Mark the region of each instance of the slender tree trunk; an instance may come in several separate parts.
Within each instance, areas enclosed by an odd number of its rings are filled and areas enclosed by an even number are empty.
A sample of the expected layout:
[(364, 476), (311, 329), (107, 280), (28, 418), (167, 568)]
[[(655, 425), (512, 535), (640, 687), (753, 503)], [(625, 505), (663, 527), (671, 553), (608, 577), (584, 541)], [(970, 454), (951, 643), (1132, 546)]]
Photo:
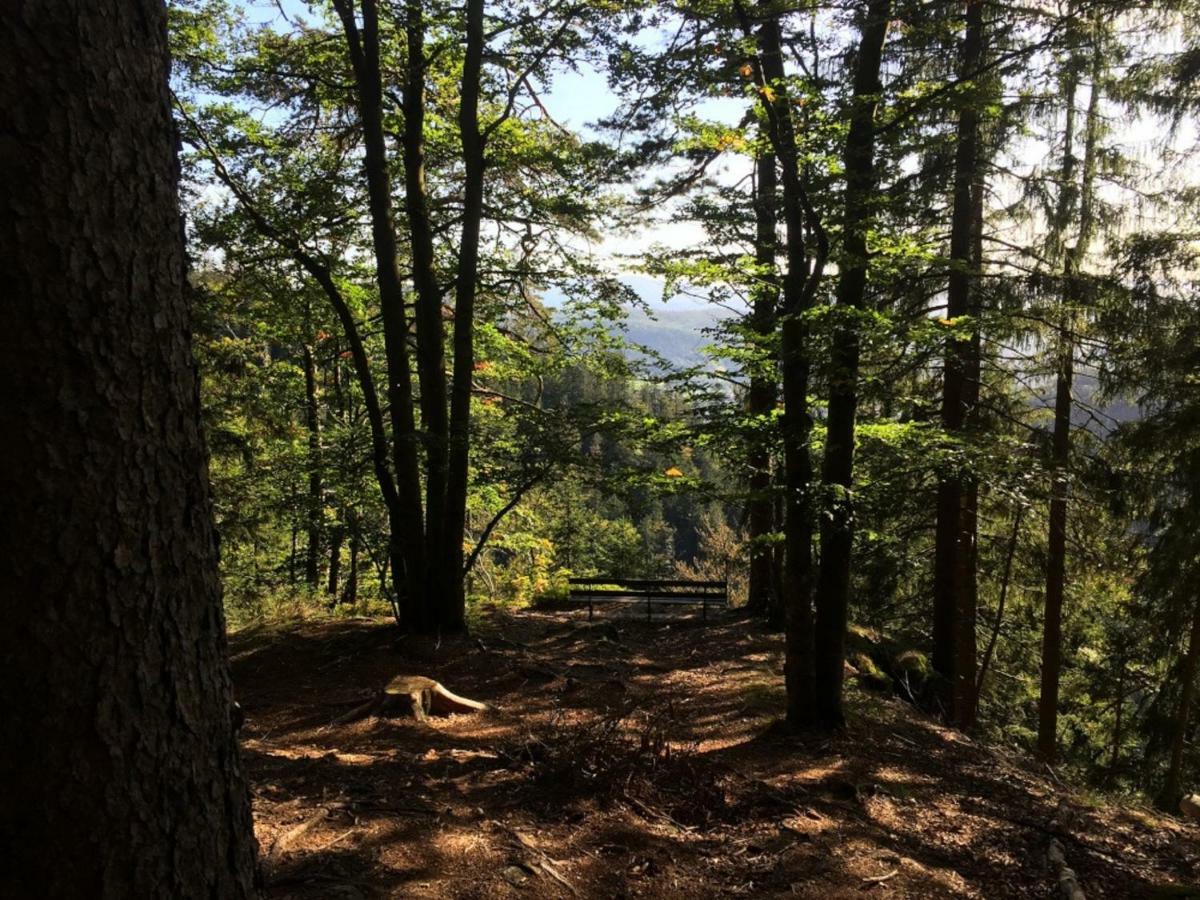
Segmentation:
[(0, 12), (0, 52), (7, 74), (0, 82), (0, 179), (0, 259), (7, 279), (0, 309), (0, 382), (9, 401), (0, 406), (0, 497), (0, 556), (6, 600), (0, 625), (5, 796), (0, 808), (0, 894), (10, 897), (125, 897), (246, 898), (254, 896), (254, 843), (248, 795), (231, 719), (231, 687), (191, 330), (169, 93), (165, 9), (159, 0), (6, 4)]
[(464, 198), (455, 291), (453, 386), (451, 397), (447, 502), (442, 537), (443, 605), (441, 623), (444, 630), (453, 632), (465, 630), (465, 592), (463, 556), (469, 475), (471, 402), (474, 371), (474, 306), (479, 263), (479, 247), (484, 187), (484, 140), (479, 127), (479, 104), (484, 46), (484, 0), (468, 0), (466, 10), (466, 51), (463, 67), (459, 120), (464, 168)]
[[(972, 468), (964, 473), (962, 485), (961, 555), (959, 559), (956, 654), (956, 669), (961, 674), (956, 720), (963, 729), (975, 727), (978, 697), (977, 682), (978, 553), (978, 477)], [(971, 275), (975, 286), (969, 293), (969, 312), (974, 321), (964, 361), (964, 430), (968, 433), (978, 432), (977, 420), (982, 378), (982, 340), (980, 320), (983, 313), (982, 293), (979, 287), (983, 275), (984, 179), (984, 163), (981, 158), (976, 167), (972, 188), (971, 241)]]
[(1025, 505), (1019, 505), (1014, 516), (1013, 524), (1006, 554), (993, 630), (979, 666), (974, 693), (977, 706), (1001, 631), (1011, 578), (1012, 567), (1018, 543), (1021, 523), (1025, 512)]
[(865, 308), (869, 259), (867, 241), (877, 183), (875, 172), (875, 116), (882, 90), (880, 71), (890, 11), (890, 0), (870, 0), (864, 11), (854, 79), (850, 126), (844, 150), (844, 166), (847, 180), (843, 228), (843, 247), (837, 290), (838, 318), (833, 337), (826, 438), (821, 477), (829, 498), (821, 516), (821, 564), (817, 582), (814, 632), (815, 722), (826, 729), (844, 726), (842, 695), (849, 584), (854, 530), (852, 497), (855, 432), (860, 349), (858, 313)]
[(364, 141), (364, 170), (367, 183), (377, 281), (380, 294), (388, 378), (388, 395), (397, 499), (388, 506), (392, 538), (393, 575), (403, 624), (416, 631), (429, 632), (436, 626), (428, 584), (428, 570), (417, 441), (407, 343), (408, 330), (393, 216), (390, 175), (384, 133), (377, 8), (375, 0), (361, 0), (362, 26), (361, 33), (348, 0), (335, 0), (335, 6), (343, 25), (355, 74), (358, 102)]
[[(777, 394), (777, 379), (774, 353), (758, 363), (751, 375), (747, 398), (747, 413), (752, 422), (748, 452), (749, 469), (748, 534), (750, 549), (747, 610), (757, 615), (766, 615), (773, 604), (772, 549), (766, 538), (774, 531), (771, 443), (762, 424), (774, 411)], [(778, 190), (775, 154), (765, 150), (757, 159), (754, 204), (756, 225), (755, 260), (758, 271), (751, 315), (751, 327), (761, 345), (766, 345), (775, 331), (779, 289), (776, 261), (778, 250), (776, 196)]]
[(1188, 728), (1194, 699), (1197, 670), (1200, 665), (1200, 601), (1194, 605), (1191, 627), (1186, 651), (1180, 673), (1180, 699), (1171, 728), (1171, 745), (1169, 763), (1163, 787), (1156, 799), (1156, 803), (1160, 808), (1170, 812), (1176, 812), (1182, 792), (1183, 759)]
[[(785, 684), (787, 692), (787, 722), (795, 728), (813, 723), (814, 678), (811, 490), (813, 477), (809, 440), (812, 424), (807, 402), (809, 371), (807, 328), (803, 316), (812, 307), (828, 253), (826, 233), (810, 204), (802, 178), (790, 100), (785, 78), (778, 13), (769, 13), (756, 32), (758, 72), (771, 143), (783, 174), (783, 209), (786, 232), (785, 254), (788, 267), (782, 282), (781, 352), (784, 417), (782, 428), (785, 463), (785, 569), (783, 578), (785, 619)], [(812, 232), (817, 244), (810, 268), (805, 232)]]
[(291, 529), (291, 539), (289, 561), (288, 566), (289, 584), (289, 588), (294, 590), (296, 583), (296, 572), (298, 545), (298, 526), (293, 522)]
[[(777, 543), (772, 551), (770, 575), (771, 581), (771, 591), (767, 614), (767, 627), (774, 631), (783, 631), (785, 627), (784, 578), (786, 555), (784, 543)], [(775, 470), (772, 474), (774, 490), (772, 531), (780, 531), (784, 528), (785, 514), (785, 497), (780, 484), (779, 472)]]
[[(972, 575), (973, 539), (969, 523), (964, 523), (963, 506), (968, 499), (967, 477), (960, 471), (940, 473), (936, 508), (937, 520), (935, 547), (933, 637), (932, 663), (938, 678), (940, 706), (948, 720), (965, 726), (964, 718), (974, 686), (974, 664), (965, 665), (968, 648), (962, 646), (965, 633), (963, 613), (973, 592), (965, 580)], [(950, 263), (946, 318), (952, 322), (971, 312), (972, 225), (975, 209), (973, 194), (980, 163), (980, 121), (978, 97), (965, 97), (959, 110), (952, 209)], [(949, 435), (961, 435), (966, 425), (972, 340), (955, 337), (948, 341), (945, 355), (942, 412), (942, 426)], [(983, 0), (967, 0), (966, 25), (960, 64), (960, 76), (970, 78), (979, 71), (983, 56)]]
[[(1047, 565), (1037, 748), (1039, 758), (1051, 763), (1057, 758), (1057, 731), (1058, 699), (1062, 660), (1062, 618), (1065, 588), (1067, 507), (1069, 494), (1074, 343), (1073, 334), (1083, 296), (1079, 272), (1094, 227), (1093, 198), (1097, 163), (1096, 156), (1099, 122), (1100, 79), (1104, 60), (1098, 36), (1094, 34), (1090, 94), (1085, 127), (1085, 144), (1082, 182), (1080, 189), (1079, 233), (1075, 245), (1064, 252), (1062, 308), (1056, 378), (1055, 409), (1051, 454), (1051, 491), (1048, 530)], [(1070, 198), (1074, 191), (1072, 143), (1074, 83), (1071, 85), (1063, 170), (1063, 198)], [(1061, 205), (1062, 219), (1060, 235), (1064, 234), (1070, 210), (1070, 199), (1064, 199)]]
[(307, 544), (305, 562), (305, 581), (311, 591), (316, 591), (320, 581), (319, 560), (324, 502), (321, 469), (320, 425), (314, 354), (310, 345), (304, 344), (303, 351), (306, 402), (305, 411), (305, 423), (308, 434), (308, 456), (306, 462), (308, 469), (308, 492), (306, 516)]
[(336, 605), (341, 573), (341, 557), (345, 534), (345, 528), (339, 523), (331, 530), (327, 590), (327, 594), (333, 598), (332, 603)]
[(358, 514), (352, 509), (348, 515), (349, 549), (349, 567), (346, 581), (341, 600), (345, 604), (355, 604), (357, 600), (360, 541)]
[(1120, 750), (1123, 739), (1123, 715), (1125, 700), (1125, 660), (1121, 658), (1118, 662), (1118, 670), (1115, 709), (1115, 718), (1107, 783), (1111, 785), (1115, 783), (1120, 763)]
[(446, 577), (441, 541), (446, 525), (449, 429), (444, 348), (443, 299), (435, 264), (433, 226), (431, 222), (425, 172), (425, 134), (426, 72), (424, 0), (407, 0), (404, 21), (407, 55), (403, 96), (404, 124), (402, 139), (405, 180), (405, 201), (411, 244), (413, 280), (416, 293), (416, 331), (421, 410), (426, 452), (426, 546), (429, 588), (437, 595), (432, 613), (435, 624), (444, 616)]

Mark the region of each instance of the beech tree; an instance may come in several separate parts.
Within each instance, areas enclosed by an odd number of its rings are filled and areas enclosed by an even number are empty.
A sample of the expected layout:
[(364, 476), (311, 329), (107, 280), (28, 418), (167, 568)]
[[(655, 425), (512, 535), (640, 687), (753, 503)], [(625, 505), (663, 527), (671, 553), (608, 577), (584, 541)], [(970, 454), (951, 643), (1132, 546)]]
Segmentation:
[(249, 800), (235, 741), (221, 597), (191, 342), (182, 226), (177, 200), (178, 169), (167, 82), (166, 18), (162, 2), (60, 2), (8, 5), (0, 15), (0, 49), (9, 73), (0, 85), (5, 193), (0, 201), (0, 246), (10, 286), (3, 312), (2, 382), (11, 401), (1, 411), (0, 488), (6, 501), (0, 546), (7, 592), (0, 650), (6, 675), (2, 689), (7, 783), (0, 832), (5, 849), (4, 893), (11, 897), (253, 897), (254, 849)]

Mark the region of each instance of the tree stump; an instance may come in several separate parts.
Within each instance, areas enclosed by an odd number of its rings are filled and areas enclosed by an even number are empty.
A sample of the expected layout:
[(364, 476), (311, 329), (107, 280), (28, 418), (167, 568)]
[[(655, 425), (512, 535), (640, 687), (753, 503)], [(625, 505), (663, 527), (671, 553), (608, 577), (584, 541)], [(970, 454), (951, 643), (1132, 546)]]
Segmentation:
[(339, 725), (371, 715), (407, 715), (419, 721), (425, 721), (429, 715), (443, 716), (479, 712), (487, 709), (486, 704), (454, 694), (436, 681), (428, 677), (402, 675), (394, 678), (368, 701), (335, 720), (332, 724)]

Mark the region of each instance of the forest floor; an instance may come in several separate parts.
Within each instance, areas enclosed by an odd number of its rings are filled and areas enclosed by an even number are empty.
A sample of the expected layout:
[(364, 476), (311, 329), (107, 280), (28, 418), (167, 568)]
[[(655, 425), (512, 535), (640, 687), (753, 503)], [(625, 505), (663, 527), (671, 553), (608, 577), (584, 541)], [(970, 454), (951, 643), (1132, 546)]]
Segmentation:
[[(256, 824), (269, 898), (723, 897), (882, 898), (1048, 898), (1061, 896), (1044, 854), (1056, 835), (1089, 898), (1200, 897), (1200, 829), (1129, 805), (1100, 805), (1060, 783), (1052, 773), (944, 728), (903, 702), (850, 687), (850, 723), (844, 736), (802, 740), (770, 729), (783, 704), (780, 641), (753, 623), (722, 617), (705, 625), (692, 615), (646, 623), (635, 616), (588, 621), (580, 611), (491, 611), (469, 637), (439, 642), (401, 638), (387, 621), (312, 621), (242, 630), (231, 637), (236, 691), (246, 714), (242, 751), (253, 787)], [(330, 724), (399, 674), (435, 677), (452, 691), (492, 705), (485, 713), (427, 720), (371, 717), (337, 726)]]

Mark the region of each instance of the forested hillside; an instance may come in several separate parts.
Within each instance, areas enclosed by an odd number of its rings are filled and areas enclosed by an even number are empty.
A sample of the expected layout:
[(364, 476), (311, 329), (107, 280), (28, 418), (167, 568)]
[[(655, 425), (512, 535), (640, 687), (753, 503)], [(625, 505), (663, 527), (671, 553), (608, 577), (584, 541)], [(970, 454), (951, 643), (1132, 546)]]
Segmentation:
[[(5, 557), (17, 601), (2, 658), (33, 690), (8, 689), (21, 756), (70, 773), (60, 798), (20, 770), (31, 818), (0, 821), (31, 883), (100, 896), (369, 896), (1052, 896), (1194, 896), (1200, 870), (1200, 668), (1200, 6), (1193, 0), (796, 0), (144, 0), (58, 1), (0, 12), (0, 50), (17, 71), (1, 88), (2, 248), (17, 285), (6, 335)], [(58, 872), (49, 861), (82, 842), (78, 864)], [(252, 876), (248, 782), (260, 853)]]

